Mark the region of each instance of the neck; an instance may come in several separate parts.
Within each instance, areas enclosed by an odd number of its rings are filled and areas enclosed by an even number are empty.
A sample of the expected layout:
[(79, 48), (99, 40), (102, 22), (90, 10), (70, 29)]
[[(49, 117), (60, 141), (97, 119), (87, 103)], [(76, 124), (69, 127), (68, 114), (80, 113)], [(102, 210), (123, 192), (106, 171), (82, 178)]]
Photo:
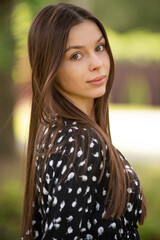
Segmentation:
[(78, 101), (74, 99), (71, 99), (72, 103), (78, 108), (91, 118), (94, 122), (95, 120), (95, 116), (94, 103), (94, 99), (86, 99), (82, 100), (78, 99)]
[(75, 95), (67, 94), (67, 92), (65, 92), (61, 89), (60, 89), (58, 85), (56, 85), (57, 90), (63, 95), (70, 101), (78, 108), (87, 115), (94, 121), (96, 121), (95, 116), (94, 102), (94, 98), (88, 98), (76, 96)]

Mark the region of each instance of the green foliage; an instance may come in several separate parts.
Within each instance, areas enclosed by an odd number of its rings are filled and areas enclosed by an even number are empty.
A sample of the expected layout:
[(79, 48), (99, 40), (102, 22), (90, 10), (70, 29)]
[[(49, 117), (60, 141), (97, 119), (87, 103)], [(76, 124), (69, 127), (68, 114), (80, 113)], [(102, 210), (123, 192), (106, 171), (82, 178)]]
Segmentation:
[(9, 73), (11, 69), (13, 58), (13, 54), (14, 42), (10, 29), (11, 24), (10, 20), (10, 16), (12, 9), (12, 2), (10, 1), (3, 1), (1, 2), (0, 13), (0, 74), (6, 75), (6, 72)]
[(144, 225), (139, 228), (140, 235), (142, 240), (159, 240), (160, 238), (160, 219), (159, 215), (160, 211), (160, 193), (159, 189), (160, 177), (160, 166), (158, 165), (144, 165), (138, 164), (134, 166), (134, 167), (142, 183), (143, 189), (146, 197), (148, 208), (148, 215)]
[(61, 1), (53, 0), (44, 0), (46, 1), (42, 0), (23, 0), (23, 3), (27, 4), (31, 10), (32, 17), (34, 17), (38, 12), (39, 11), (44, 7), (47, 5), (52, 4), (56, 4), (56, 2), (60, 2)]
[(136, 0), (132, 1), (124, 0), (119, 1), (115, 0), (104, 0), (98, 1), (94, 0), (94, 11), (97, 16), (102, 20), (104, 24), (115, 31), (120, 32), (126, 32), (135, 29), (143, 29), (155, 32), (159, 32), (160, 30), (160, 16), (159, 12), (160, 6), (160, 1), (158, 0), (148, 1), (150, 0)]
[(29, 7), (29, 5), (24, 2), (16, 5), (15, 6), (12, 13), (11, 20), (12, 18), (12, 23), (11, 27), (12, 33), (16, 41), (15, 50), (16, 48), (16, 55), (22, 55), (24, 54), (24, 50), (27, 46), (27, 37), (29, 26), (32, 20), (31, 10)]
[(6, 240), (17, 240), (19, 235), (19, 230), (21, 214), (22, 202), (22, 193), (20, 193), (20, 183), (17, 181), (9, 179), (10, 180), (6, 181), (1, 190), (0, 201), (0, 233), (1, 239)]
[(108, 29), (107, 31), (109, 39), (109, 40), (113, 53), (114, 58), (119, 61), (140, 62), (160, 62), (160, 43), (159, 45), (160, 39), (160, 33), (153, 33), (148, 31), (136, 30), (121, 34)]
[(4, 74), (9, 70), (10, 72), (13, 59), (13, 49), (14, 43), (10, 32), (8, 28), (5, 28), (1, 27), (0, 45), (0, 72)]

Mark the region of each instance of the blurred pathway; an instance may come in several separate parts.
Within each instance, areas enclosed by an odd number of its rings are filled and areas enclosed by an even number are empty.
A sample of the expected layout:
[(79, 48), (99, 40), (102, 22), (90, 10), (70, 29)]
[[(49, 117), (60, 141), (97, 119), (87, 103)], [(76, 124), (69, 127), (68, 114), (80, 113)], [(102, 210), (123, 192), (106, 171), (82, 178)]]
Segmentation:
[[(138, 161), (148, 163), (156, 163), (160, 164), (160, 108), (142, 109), (131, 109), (126, 106), (119, 107), (119, 106), (114, 105), (110, 107), (110, 123), (112, 140), (114, 145), (127, 157), (129, 161)], [(24, 146), (27, 140), (29, 122), (30, 102), (26, 101), (20, 104), (17, 108), (15, 112), (14, 123), (15, 135), (17, 144), (17, 148), (24, 153)]]
[(112, 109), (111, 107), (110, 114), (110, 123), (112, 140), (114, 145), (125, 155), (125, 154), (129, 157), (131, 161), (143, 161), (146, 163), (160, 163), (160, 109), (147, 110), (143, 109), (134, 109), (136, 110), (128, 109)]

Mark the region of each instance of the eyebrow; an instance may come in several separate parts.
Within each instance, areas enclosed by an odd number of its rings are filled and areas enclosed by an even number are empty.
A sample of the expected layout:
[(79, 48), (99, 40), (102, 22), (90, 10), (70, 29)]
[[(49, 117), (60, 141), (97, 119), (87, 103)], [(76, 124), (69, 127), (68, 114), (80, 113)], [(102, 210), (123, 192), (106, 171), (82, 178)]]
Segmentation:
[[(71, 49), (78, 49), (85, 48), (85, 46), (81, 45), (75, 45), (73, 46), (69, 46), (66, 50), (65, 52), (69, 51)], [(101, 41), (101, 39), (105, 38), (104, 37), (103, 35), (95, 42), (97, 43)]]

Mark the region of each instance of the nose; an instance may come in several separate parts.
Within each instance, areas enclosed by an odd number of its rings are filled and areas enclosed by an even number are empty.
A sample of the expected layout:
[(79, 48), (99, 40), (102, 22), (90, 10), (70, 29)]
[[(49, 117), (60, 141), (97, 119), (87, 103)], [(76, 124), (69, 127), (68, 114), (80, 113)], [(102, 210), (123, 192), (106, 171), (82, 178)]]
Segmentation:
[(102, 64), (102, 61), (99, 56), (98, 56), (94, 53), (90, 56), (89, 65), (89, 70), (92, 71), (96, 70), (97, 69), (101, 68)]

